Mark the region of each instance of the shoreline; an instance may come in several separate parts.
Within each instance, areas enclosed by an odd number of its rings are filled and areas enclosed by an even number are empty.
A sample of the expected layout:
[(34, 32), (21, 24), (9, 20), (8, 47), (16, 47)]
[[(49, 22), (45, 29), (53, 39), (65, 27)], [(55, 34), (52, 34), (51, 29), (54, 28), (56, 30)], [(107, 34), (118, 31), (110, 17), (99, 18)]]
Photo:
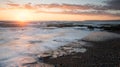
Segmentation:
[[(46, 63), (55, 65), (57, 67), (76, 67), (74, 66), (78, 67), (82, 66), (80, 67), (103, 67), (101, 66), (110, 67), (119, 67), (120, 63), (118, 62), (120, 62), (119, 57), (120, 55), (119, 54), (120, 48), (119, 50), (120, 46), (120, 39), (119, 37), (117, 38), (110, 39), (103, 41), (91, 41), (87, 40), (89, 41), (86, 40), (86, 44), (85, 43), (82, 47), (86, 48), (87, 50), (88, 51), (81, 53), (83, 52), (77, 52), (73, 54), (60, 57), (56, 58), (47, 59), (46, 58), (44, 62)], [(77, 41), (80, 43), (81, 43), (81, 40)], [(93, 46), (86, 46), (86, 45), (90, 45), (90, 44)], [(75, 44), (77, 43), (73, 43), (73, 45)]]
[[(42, 63), (43, 65), (43, 67), (119, 67), (120, 65), (120, 59), (119, 61), (120, 57), (119, 58), (120, 54), (120, 51), (119, 53), (120, 49), (119, 50), (120, 46), (120, 39), (119, 34), (109, 33), (107, 34), (106, 32), (107, 37), (109, 37), (114, 34), (115, 36), (113, 38), (109, 38), (105, 40), (103, 39), (101, 39), (105, 41), (103, 41), (99, 40), (101, 38), (106, 36), (102, 35), (102, 36), (98, 34), (99, 33), (96, 33), (94, 34), (95, 38), (94, 37), (90, 39), (89, 40), (89, 36), (91, 36), (91, 34), (87, 36), (81, 40), (76, 41), (78, 42), (73, 42), (67, 45), (63, 46), (62, 46), (59, 48), (55, 50), (46, 52), (43, 57), (39, 56), (41, 57), (38, 56), (38, 62), (36, 63), (25, 64), (28, 65), (31, 67), (33, 66), (31, 65), (35, 65), (35, 67), (37, 67), (37, 66), (39, 67)], [(77, 49), (75, 48), (79, 49), (83, 48), (87, 50), (82, 52), (76, 51), (70, 51), (75, 49)], [(64, 55), (60, 55), (60, 51), (59, 53), (60, 50), (63, 54)], [(96, 37), (97, 35), (98, 40), (95, 40), (94, 40)], [(118, 36), (118, 37), (116, 36), (117, 34)]]
[[(51, 49), (45, 52), (34, 55), (28, 56), (28, 55), (16, 57), (13, 58), (8, 60), (9, 61), (1, 61), (0, 66), (1, 67), (15, 66), (27, 67), (97, 67), (118, 67), (120, 66), (119, 62), (120, 62), (119, 58), (120, 54), (119, 52), (120, 50), (120, 33), (118, 32), (111, 32), (99, 31), (95, 31), (90, 33), (89, 34), (81, 39), (76, 39), (76, 40), (65, 45), (61, 46), (56, 49)], [(55, 39), (54, 41), (56, 41)]]

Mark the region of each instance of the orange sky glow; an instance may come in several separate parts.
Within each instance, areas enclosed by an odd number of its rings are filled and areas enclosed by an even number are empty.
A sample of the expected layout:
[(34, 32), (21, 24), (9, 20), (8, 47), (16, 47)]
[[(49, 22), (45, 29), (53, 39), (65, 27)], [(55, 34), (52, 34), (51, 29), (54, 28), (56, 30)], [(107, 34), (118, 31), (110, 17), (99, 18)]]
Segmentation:
[(120, 17), (116, 17), (107, 15), (96, 15), (92, 14), (88, 15), (84, 14), (64, 14), (66, 13), (63, 14), (59, 13), (61, 14), (57, 13), (51, 13), (47, 12), (49, 13), (44, 12), (40, 12), (38, 13), (33, 11), (35, 10), (21, 9), (7, 9), (5, 10), (1, 10), (0, 13), (0, 20), (8, 20), (12, 21), (10, 20), (19, 21), (52, 21), (56, 20), (63, 21), (76, 21), (91, 20), (116, 20), (120, 19)]
[[(110, 0), (101, 0), (101, 3), (96, 1), (97, 2), (86, 0), (87, 1), (80, 0), (74, 1), (73, 5), (72, 2), (74, 0), (69, 1), (65, 0), (66, 1), (58, 1), (62, 3), (61, 4), (53, 3), (56, 1), (51, 1), (47, 0), (45, 1), (41, 1), (41, 5), (39, 2), (38, 4), (39, 0), (37, 1), (30, 0), (30, 2), (27, 1), (29, 0), (23, 0), (19, 1), (13, 0), (14, 1), (8, 0), (1, 0), (0, 3), (0, 20), (11, 21), (76, 21), (93, 20), (119, 20), (120, 18), (120, 11), (118, 6), (113, 3), (114, 1), (115, 0), (108, 1)], [(104, 5), (104, 3), (102, 2), (107, 1), (109, 2), (105, 4), (107, 4), (105, 8)], [(32, 3), (33, 1), (34, 3), (34, 4)], [(66, 4), (63, 3), (65, 2)], [(45, 4), (48, 3), (50, 4)], [(115, 2), (116, 4), (116, 1)], [(87, 4), (89, 5), (86, 5)], [(115, 8), (112, 8), (113, 7)]]

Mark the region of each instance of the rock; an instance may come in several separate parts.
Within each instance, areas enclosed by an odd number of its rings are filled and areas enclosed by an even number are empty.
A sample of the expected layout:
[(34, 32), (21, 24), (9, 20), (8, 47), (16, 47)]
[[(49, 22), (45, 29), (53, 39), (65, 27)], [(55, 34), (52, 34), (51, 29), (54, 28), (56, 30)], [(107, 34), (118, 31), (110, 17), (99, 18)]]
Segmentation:
[(91, 42), (89, 41), (93, 42), (97, 42), (111, 40), (116, 38), (120, 38), (120, 35), (118, 34), (107, 32), (94, 32), (90, 34), (82, 39), (83, 41), (87, 41)]
[(75, 52), (74, 50), (69, 50), (68, 52), (69, 54)]
[(52, 51), (47, 51), (43, 53), (38, 55), (38, 57), (45, 57), (52, 56)]
[(67, 54), (66, 52), (62, 51), (60, 51), (59, 54), (59, 56), (63, 56)]
[(29, 41), (30, 44), (41, 43), (43, 41), (37, 40), (35, 41)]
[(22, 58), (17, 58), (17, 60), (20, 64), (25, 65), (26, 64), (37, 63), (37, 60), (35, 58), (31, 57), (20, 57)]
[(52, 58), (57, 58), (58, 56), (54, 54), (53, 53)]
[(53, 55), (52, 56), (53, 58), (57, 58), (59, 56), (59, 52), (57, 51), (53, 51)]
[(73, 50), (77, 53), (78, 52), (79, 52), (83, 53), (87, 51), (86, 50), (85, 48), (77, 48)]
[(27, 66), (28, 67), (54, 67), (56, 66), (44, 63), (40, 63), (36, 64)]
[(70, 47), (61, 47), (65, 50), (71, 50), (73, 48), (69, 46)]
[(60, 53), (57, 51), (53, 51), (54, 56), (55, 55), (58, 55)]

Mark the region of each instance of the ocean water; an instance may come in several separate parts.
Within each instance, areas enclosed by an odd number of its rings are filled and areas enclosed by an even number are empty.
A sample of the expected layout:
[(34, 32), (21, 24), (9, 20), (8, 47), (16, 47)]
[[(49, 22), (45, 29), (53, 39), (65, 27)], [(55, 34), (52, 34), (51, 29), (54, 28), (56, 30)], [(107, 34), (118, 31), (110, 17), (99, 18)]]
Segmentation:
[[(30, 57), (35, 58), (35, 56), (42, 53), (46, 51), (57, 49), (59, 47), (70, 43), (83, 38), (92, 32), (96, 31), (100, 31), (100, 29), (89, 30), (87, 26), (75, 26), (78, 25), (94, 25), (99, 26), (100, 24), (101, 23), (96, 24), (98, 23), (80, 23), (74, 22), (76, 23), (68, 22), (58, 22), (60, 23), (56, 22), (38, 22), (34, 23), (30, 23), (27, 25), (22, 27), (12, 26), (8, 26), (7, 28), (7, 25), (5, 26), (0, 25), (0, 65), (7, 67), (7, 66), (9, 67), (9, 65), (16, 65), (13, 63), (19, 63), (23, 61), (18, 59), (24, 58), (28, 58)], [(10, 25), (4, 22), (0, 22), (3, 23)], [(118, 25), (120, 23), (116, 23)], [(113, 26), (115, 23), (112, 24)], [(61, 23), (62, 25), (64, 26), (61, 26)], [(13, 24), (9, 24), (11, 25)], [(67, 23), (67, 27), (66, 25)], [(65, 24), (65, 27), (64, 25)]]

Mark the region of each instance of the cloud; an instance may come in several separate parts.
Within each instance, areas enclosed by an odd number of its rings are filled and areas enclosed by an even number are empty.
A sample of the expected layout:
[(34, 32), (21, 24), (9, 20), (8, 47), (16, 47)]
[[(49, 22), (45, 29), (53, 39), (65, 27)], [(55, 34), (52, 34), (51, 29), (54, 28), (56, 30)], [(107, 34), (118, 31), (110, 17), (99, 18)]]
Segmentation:
[(8, 5), (8, 8), (16, 9), (17, 8), (30, 9), (34, 9), (35, 7), (31, 5), (33, 4), (29, 3), (25, 4), (20, 5), (22, 4), (10, 3), (5, 4)]
[(116, 17), (120, 17), (120, 13), (112, 13), (102, 10), (95, 10), (91, 11), (93, 10), (89, 11), (71, 11), (73, 10), (69, 11), (61, 11), (63, 10), (59, 11), (55, 12), (57, 11), (45, 11), (39, 10), (41, 11), (37, 11), (37, 13), (47, 13), (60, 14), (70, 14), (83, 15), (90, 15), (88, 16), (92, 15), (90, 16), (99, 15), (112, 16)]
[[(90, 5), (81, 5), (67, 4), (59, 4), (61, 5), (57, 4), (40, 4), (42, 5), (38, 4), (40, 5), (34, 5), (40, 9), (40, 10), (36, 12), (42, 12), (51, 13), (66, 14), (77, 14), (82, 15), (80, 14), (89, 15), (101, 15), (116, 16), (120, 16), (120, 12), (118, 13), (108, 12), (109, 9), (103, 6), (93, 5), (88, 4)], [(43, 8), (45, 9), (42, 9)]]
[(13, 3), (13, 1), (9, 0), (6, 1), (9, 3)]
[(12, 7), (16, 7), (21, 6), (19, 4), (9, 3), (6, 4)]
[(83, 10), (87, 10), (92, 9), (101, 10), (105, 9), (101, 6), (97, 5), (93, 5), (89, 4), (83, 5), (69, 4), (34, 4), (30, 3), (24, 4), (18, 4), (11, 2), (13, 3), (10, 3), (11, 1), (8, 3), (6, 4), (10, 6), (8, 7), (13, 7), (14, 6), (18, 7), (21, 6), (23, 8), (29, 9), (33, 9), (46, 8), (57, 8), (67, 10), (77, 10), (75, 9)]
[(105, 6), (109, 9), (116, 10), (120, 10), (120, 0), (109, 0), (105, 3), (107, 3), (107, 6)]
[(32, 3), (22, 4), (23, 5), (12, 3), (7, 3), (8, 6), (9, 4), (9, 7), (13, 6), (11, 7), (16, 6), (16, 7), (21, 6), (23, 8), (29, 9), (33, 9), (37, 8), (35, 9), (44, 8), (56, 8), (68, 10), (77, 10), (75, 9), (85, 10), (94, 9), (98, 9), (98, 7), (100, 8), (100, 6), (98, 6), (96, 8), (96, 5), (82, 5), (68, 4), (36, 4), (32, 5)]
[[(115, 14), (115, 10), (114, 10), (114, 14), (113, 12), (107, 12), (107, 10), (111, 10), (112, 9), (118, 9), (118, 7), (114, 8), (113, 7), (117, 6), (113, 3), (116, 3), (117, 0), (113, 1), (113, 0), (112, 0), (108, 2), (107, 0), (107, 5), (106, 6), (96, 5), (86, 4), (88, 5), (82, 5), (68, 4), (34, 4), (30, 3), (19, 5), (21, 4), (8, 3), (7, 6), (8, 4), (11, 8), (11, 6), (14, 7), (12, 6), (20, 8), (29, 9), (35, 10), (36, 13), (44, 13), (42, 12), (46, 13), (50, 13), (65, 14), (75, 14), (82, 15), (80, 14), (89, 15), (101, 15), (116, 16), (120, 16), (120, 12), (116, 13)], [(113, 6), (110, 8), (108, 7)], [(111, 3), (113, 4), (110, 4)]]
[(34, 9), (34, 7), (30, 4), (32, 3), (26, 3), (28, 4), (24, 4), (23, 7), (23, 8), (30, 9)]
[(88, 4), (87, 5), (83, 5), (69, 4), (38, 4), (34, 6), (41, 8), (43, 7), (46, 8), (58, 8), (65, 9), (70, 10), (68, 9), (72, 10), (79, 9), (83, 10), (96, 9), (102, 9), (101, 6), (92, 5)]

